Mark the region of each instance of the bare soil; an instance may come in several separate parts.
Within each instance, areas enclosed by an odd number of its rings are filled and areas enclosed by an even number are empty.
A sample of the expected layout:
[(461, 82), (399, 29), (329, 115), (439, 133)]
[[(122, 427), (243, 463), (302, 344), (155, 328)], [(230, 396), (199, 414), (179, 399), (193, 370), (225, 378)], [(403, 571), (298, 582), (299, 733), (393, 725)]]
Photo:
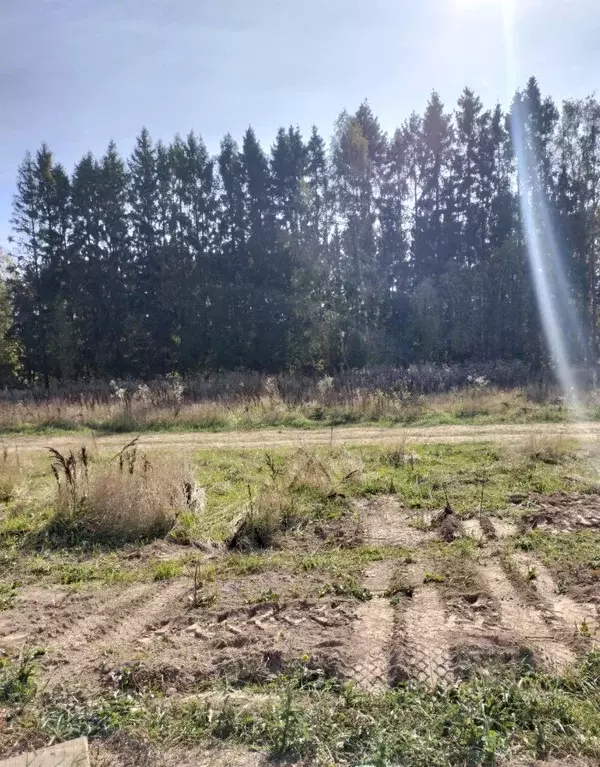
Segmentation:
[(589, 634), (590, 641), (594, 649), (600, 647), (600, 623), (596, 604), (589, 602), (577, 602), (560, 588), (549, 570), (536, 558), (525, 552), (517, 552), (513, 558), (525, 578), (529, 572), (535, 576), (529, 583), (531, 589), (539, 598), (542, 604), (550, 614), (550, 620), (555, 619), (557, 626), (565, 631), (567, 639), (580, 636), (583, 628), (584, 635)]
[(394, 623), (394, 609), (385, 595), (395, 570), (389, 561), (380, 561), (370, 566), (365, 573), (364, 584), (372, 594), (372, 599), (361, 604), (357, 609), (353, 640), (354, 660), (353, 664), (354, 676), (359, 686), (366, 691), (373, 692), (383, 689), (388, 685), (389, 661)]
[(467, 535), (481, 541), (492, 540), (500, 540), (511, 537), (517, 533), (518, 529), (516, 524), (499, 518), (485, 515), (482, 519), (474, 518), (463, 520), (462, 524), (464, 530)]
[(536, 494), (530, 494), (518, 507), (522, 511), (521, 524), (521, 530), (525, 532), (531, 529), (567, 532), (586, 530), (594, 531), (600, 529), (600, 495), (587, 494), (563, 491), (548, 495)]
[[(490, 663), (509, 662), (531, 656), (533, 662), (552, 671), (561, 671), (597, 640), (598, 603), (577, 591), (560, 589), (555, 575), (529, 551), (514, 558), (522, 572), (536, 571), (535, 587), (519, 588), (500, 555), (504, 538), (517, 532), (508, 522), (489, 516), (493, 534), (475, 519), (457, 527), (457, 533), (477, 536), (480, 542), (468, 564), (474, 569), (476, 589), (458, 572), (455, 580), (432, 577), (440, 548), (447, 552), (439, 528), (440, 514), (416, 516), (393, 495), (357, 501), (358, 526), (352, 514), (337, 523), (336, 539), (348, 547), (371, 544), (382, 548), (382, 559), (366, 566), (360, 583), (372, 596), (363, 602), (351, 593), (331, 593), (332, 574), (326, 571), (304, 572), (282, 569), (207, 583), (200, 591), (198, 604), (192, 604), (193, 586), (190, 577), (111, 588), (38, 586), (19, 591), (14, 608), (0, 613), (0, 650), (13, 657), (26, 647), (45, 648), (41, 683), (46, 689), (82, 687), (88, 693), (107, 689), (158, 690), (169, 696), (212, 694), (216, 688), (244, 692), (245, 686), (264, 683), (300, 667), (304, 674), (354, 681), (364, 690), (374, 694), (407, 680), (418, 680), (431, 685), (448, 683)], [(98, 744), (98, 764), (215, 765), (232, 763), (250, 767), (263, 763), (260, 753), (152, 752), (146, 744)], [(543, 513), (548, 525), (567, 534), (583, 529), (593, 529), (600, 504), (598, 496), (556, 494), (535, 497), (523, 516)], [(322, 553), (330, 550), (329, 537), (312, 537), (309, 544)], [(574, 629), (586, 622), (592, 636), (574, 641)], [(168, 543), (151, 550), (169, 558)], [(223, 551), (205, 556), (231, 556)]]
[(557, 673), (574, 660), (574, 654), (568, 646), (557, 638), (557, 633), (544, 619), (543, 615), (520, 595), (499, 563), (494, 561), (488, 561), (481, 573), (492, 596), (500, 606), (500, 619), (499, 628), (504, 632), (512, 632), (516, 640), (533, 651), (543, 665)]

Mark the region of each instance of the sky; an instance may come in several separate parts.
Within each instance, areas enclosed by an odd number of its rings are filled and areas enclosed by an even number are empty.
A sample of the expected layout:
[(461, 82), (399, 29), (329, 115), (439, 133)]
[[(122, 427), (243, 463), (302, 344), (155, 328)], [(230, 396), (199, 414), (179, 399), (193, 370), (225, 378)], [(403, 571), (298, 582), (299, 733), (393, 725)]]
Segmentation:
[[(422, 111), (433, 88), (439, 92), (448, 109), (453, 109), (464, 86), (472, 87), (488, 106), (509, 102), (512, 91), (534, 73), (544, 93), (558, 101), (590, 95), (600, 84), (600, 0), (0, 0), (0, 246), (6, 246), (17, 167), (27, 150), (34, 151), (45, 141), (69, 172), (80, 157), (89, 150), (100, 155), (112, 138), (126, 156), (144, 124), (155, 139), (171, 140), (174, 134), (197, 130), (214, 153), (227, 131), (239, 138), (251, 123), (267, 150), (280, 125), (299, 125), (307, 135), (313, 123), (329, 139), (336, 116), (344, 109), (353, 110), (367, 97), (383, 128), (391, 133), (413, 110)], [(510, 2), (510, 24), (503, 23)]]

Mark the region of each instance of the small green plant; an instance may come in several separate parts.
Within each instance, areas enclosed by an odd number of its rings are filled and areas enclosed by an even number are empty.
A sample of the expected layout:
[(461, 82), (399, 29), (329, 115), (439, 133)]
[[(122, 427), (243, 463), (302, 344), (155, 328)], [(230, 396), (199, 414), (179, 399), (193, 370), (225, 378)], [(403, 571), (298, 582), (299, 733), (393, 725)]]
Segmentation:
[(13, 704), (21, 704), (32, 698), (37, 688), (34, 680), (36, 669), (36, 659), (44, 654), (42, 650), (26, 651), (17, 661), (6, 658), (0, 658), (0, 703)]
[(534, 549), (534, 545), (532, 541), (528, 536), (524, 536), (519, 538), (515, 541), (515, 547), (523, 551), (528, 552)]
[(154, 566), (153, 575), (153, 581), (159, 581), (168, 580), (180, 576), (184, 570), (181, 562), (167, 560), (158, 563)]
[(0, 583), (0, 611), (12, 609), (14, 606), (16, 595), (16, 584), (10, 584)]
[(279, 602), (280, 595), (276, 592), (271, 589), (269, 589), (259, 593), (259, 594), (254, 597), (247, 598), (247, 604), (257, 604)]
[(537, 569), (533, 566), (529, 566), (526, 576), (526, 580), (530, 583), (536, 581), (538, 576)]
[(422, 532), (426, 532), (431, 529), (431, 525), (428, 523), (423, 515), (413, 516), (409, 523), (411, 527), (417, 530)]
[(319, 589), (319, 599), (329, 595), (346, 596), (351, 596), (360, 601), (369, 601), (373, 596), (372, 592), (359, 584), (353, 579), (335, 582), (326, 584)]
[(92, 565), (88, 564), (66, 564), (61, 568), (60, 577), (60, 582), (64, 585), (69, 585), (81, 583), (88, 581), (95, 580), (97, 576), (96, 568)]
[(445, 576), (437, 573), (425, 572), (423, 578), (423, 584), (434, 583), (444, 583), (446, 580)]
[(582, 637), (589, 638), (592, 636), (592, 632), (587, 620), (584, 620), (581, 624), (579, 631)]

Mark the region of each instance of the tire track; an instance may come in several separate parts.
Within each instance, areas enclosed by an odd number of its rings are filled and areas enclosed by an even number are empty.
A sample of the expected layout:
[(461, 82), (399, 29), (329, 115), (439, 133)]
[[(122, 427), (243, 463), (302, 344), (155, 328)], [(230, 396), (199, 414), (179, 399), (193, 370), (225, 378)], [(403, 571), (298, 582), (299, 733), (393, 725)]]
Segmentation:
[(559, 671), (575, 660), (575, 656), (568, 646), (556, 638), (554, 631), (545, 621), (540, 611), (525, 600), (514, 587), (499, 563), (490, 560), (480, 570), (481, 576), (499, 607), (500, 628), (514, 635), (515, 639), (523, 642), (550, 670)]
[(587, 603), (578, 603), (567, 595), (561, 593), (550, 571), (536, 558), (517, 551), (513, 556), (519, 567), (526, 572), (533, 568), (535, 572), (535, 578), (532, 583), (541, 599), (545, 602), (551, 612), (563, 625), (567, 634), (581, 635), (582, 626), (586, 625), (595, 648), (600, 646), (599, 625), (595, 605)]
[(480, 541), (493, 540), (502, 540), (516, 534), (517, 530), (517, 525), (495, 517), (486, 516), (483, 523), (477, 518), (466, 519), (462, 522), (465, 532), (468, 536)]
[(138, 639), (151, 624), (171, 613), (171, 608), (175, 605), (179, 605), (181, 609), (185, 608), (182, 599), (190, 589), (189, 581), (183, 582), (179, 579), (171, 582), (160, 590), (156, 595), (139, 610), (133, 613), (127, 618), (119, 623), (109, 634), (106, 638), (106, 644), (122, 647), (131, 644), (133, 640)]
[(127, 589), (116, 598), (104, 604), (99, 613), (90, 615), (71, 626), (59, 640), (50, 643), (51, 650), (55, 652), (76, 652), (82, 642), (88, 643), (100, 640), (109, 629), (110, 622), (119, 617), (123, 612), (131, 610), (138, 603), (143, 600), (153, 587), (148, 584), (140, 584)]
[(433, 685), (440, 681), (451, 681), (453, 677), (453, 668), (450, 643), (446, 628), (446, 620), (444, 607), (436, 587), (432, 584), (423, 584), (423, 571), (422, 567), (412, 566), (409, 570), (410, 581), (421, 583), (414, 591), (403, 613), (399, 614), (396, 642), (401, 651), (402, 661), (406, 664), (409, 675), (419, 681)]
[[(131, 647), (148, 626), (171, 613), (173, 605), (180, 604), (182, 599), (189, 589), (189, 583), (178, 580), (158, 589), (153, 584), (131, 588), (113, 605), (113, 613), (90, 617), (70, 631), (56, 647), (62, 653), (68, 653), (67, 664), (55, 672), (54, 679), (55, 683), (74, 673), (74, 666), (79, 672), (98, 661), (107, 648), (114, 648), (119, 652), (125, 648)], [(85, 637), (80, 636), (83, 630)]]
[(394, 623), (394, 609), (384, 594), (389, 585), (394, 571), (390, 562), (382, 561), (374, 564), (365, 573), (365, 585), (373, 595), (371, 600), (361, 603), (356, 612), (356, 621), (353, 640), (353, 672), (358, 685), (366, 692), (376, 692), (382, 690), (388, 685), (389, 669), (389, 660)]
[[(367, 692), (381, 691), (388, 686), (390, 673), (390, 661), (394, 628), (394, 609), (389, 600), (385, 595), (394, 574), (394, 563), (388, 559), (371, 564), (364, 574), (364, 585), (373, 595), (371, 600), (361, 603), (356, 611), (356, 622), (353, 634), (353, 645), (351, 652), (353, 675), (358, 685)], [(401, 508), (396, 498), (389, 496), (355, 502), (365, 531), (365, 539), (368, 544), (391, 546), (414, 546), (423, 540), (423, 534), (409, 526), (405, 510)]]

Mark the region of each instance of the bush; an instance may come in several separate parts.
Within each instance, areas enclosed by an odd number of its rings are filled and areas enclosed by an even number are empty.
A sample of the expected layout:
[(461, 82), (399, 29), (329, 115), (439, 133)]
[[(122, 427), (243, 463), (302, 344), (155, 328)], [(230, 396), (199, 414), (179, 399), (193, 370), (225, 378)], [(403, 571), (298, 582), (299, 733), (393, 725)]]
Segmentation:
[(234, 532), (228, 542), (229, 548), (247, 549), (254, 548), (264, 548), (273, 545), (279, 532), (289, 531), (291, 527), (305, 525), (312, 520), (337, 517), (341, 512), (347, 495), (350, 491), (355, 492), (362, 476), (363, 466), (360, 458), (343, 449), (308, 450), (301, 448), (294, 453), (281, 467), (270, 454), (265, 454), (266, 464), (272, 476), (255, 498), (251, 497), (245, 514), (238, 522)]

